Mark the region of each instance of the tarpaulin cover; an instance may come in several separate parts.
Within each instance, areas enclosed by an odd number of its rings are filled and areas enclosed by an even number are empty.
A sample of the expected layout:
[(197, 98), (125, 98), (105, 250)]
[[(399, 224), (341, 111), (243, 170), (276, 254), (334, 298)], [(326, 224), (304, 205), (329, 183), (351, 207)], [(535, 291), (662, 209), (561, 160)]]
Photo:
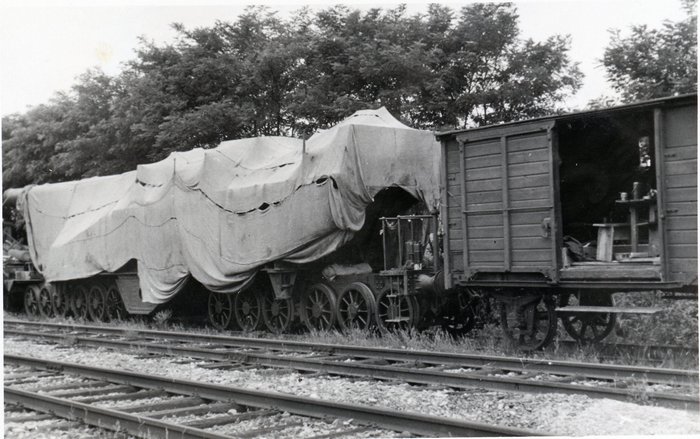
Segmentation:
[(412, 129), (401, 124), (383, 109), (359, 111), (331, 129), (318, 132), (305, 142), (299, 139), (282, 137), (264, 137), (222, 142), (217, 148), (176, 152), (160, 162), (138, 166), (137, 170), (119, 175), (28, 187), (20, 197), (20, 206), (24, 212), (31, 255), (35, 265), (48, 281), (61, 281), (88, 277), (99, 273), (116, 271), (132, 259), (136, 259), (143, 301), (159, 304), (170, 299), (191, 275), (208, 288), (220, 292), (237, 292), (266, 262), (281, 261), (299, 264), (313, 261), (334, 251), (345, 243), (363, 226), (366, 208), (377, 192), (386, 187), (399, 186), (432, 208), (437, 208), (439, 145), (431, 132)]

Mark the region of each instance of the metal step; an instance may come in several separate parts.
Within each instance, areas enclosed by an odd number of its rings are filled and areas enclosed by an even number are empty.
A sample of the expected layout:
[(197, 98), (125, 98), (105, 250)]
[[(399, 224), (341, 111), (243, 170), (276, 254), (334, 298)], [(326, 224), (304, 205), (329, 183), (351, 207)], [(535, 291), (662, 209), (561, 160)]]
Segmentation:
[(651, 307), (627, 307), (605, 306), (567, 306), (563, 307), (558, 307), (554, 310), (561, 314), (586, 313), (603, 313), (626, 314), (642, 314), (653, 315), (663, 310), (661, 308)]

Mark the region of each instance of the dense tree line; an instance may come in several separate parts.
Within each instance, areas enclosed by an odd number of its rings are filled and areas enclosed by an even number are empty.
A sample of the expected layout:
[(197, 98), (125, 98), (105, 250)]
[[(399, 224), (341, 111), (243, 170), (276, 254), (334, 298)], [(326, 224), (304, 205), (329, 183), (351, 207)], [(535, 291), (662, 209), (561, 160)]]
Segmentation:
[(697, 25), (696, 0), (682, 0), (687, 17), (679, 22), (666, 21), (660, 29), (652, 29), (645, 25), (632, 26), (627, 36), (619, 30), (613, 31), (610, 44), (606, 50), (602, 61), (607, 73), (608, 79), (624, 101), (632, 101), (672, 95), (678, 93), (689, 93), (697, 91)]
[(142, 39), (136, 58), (125, 65), (122, 73), (114, 78), (93, 70), (82, 75), (69, 93), (58, 94), (51, 102), (3, 119), (3, 184), (7, 187), (67, 180), (132, 170), (138, 164), (162, 159), (172, 151), (215, 146), (222, 140), (264, 135), (302, 136), (335, 123), (358, 109), (383, 106), (406, 123), (420, 129), (475, 125), (539, 116), (556, 111), (563, 100), (581, 86), (581, 74), (569, 55), (568, 38), (555, 35), (541, 42), (520, 38), (517, 9), (511, 4), (470, 4), (457, 11), (434, 3), (423, 13), (410, 16), (402, 6), (392, 9), (373, 9), (363, 12), (339, 5), (316, 12), (304, 8), (286, 20), (265, 8), (252, 6), (234, 22), (218, 22), (211, 27), (188, 29), (176, 24), (177, 38), (171, 44), (157, 45)]
[(687, 17), (677, 22), (666, 20), (658, 30), (645, 25), (634, 25), (625, 32), (618, 29), (612, 30), (609, 44), (600, 60), (605, 70), (608, 81), (618, 96), (602, 96), (590, 102), (589, 107), (595, 108), (606, 107), (617, 104), (637, 101), (673, 95), (697, 92), (697, 0), (680, 0)]

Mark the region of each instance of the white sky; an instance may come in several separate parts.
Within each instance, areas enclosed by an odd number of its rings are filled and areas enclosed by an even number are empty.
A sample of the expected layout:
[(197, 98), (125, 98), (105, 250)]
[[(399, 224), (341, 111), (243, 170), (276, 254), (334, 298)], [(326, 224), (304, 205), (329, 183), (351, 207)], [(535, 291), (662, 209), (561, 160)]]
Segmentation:
[[(158, 42), (171, 42), (175, 34), (169, 25), (174, 22), (183, 23), (187, 28), (212, 25), (216, 20), (233, 21), (244, 8), (240, 3), (225, 5), (196, 4), (187, 0), (171, 1), (167, 3), (119, 2), (110, 0), (42, 2), (35, 0), (18, 3), (4, 3), (0, 10), (0, 115), (25, 111), (28, 107), (47, 102), (57, 91), (69, 89), (76, 77), (90, 67), (99, 67), (108, 74), (118, 74), (123, 62), (134, 58), (139, 35)], [(566, 104), (572, 108), (583, 107), (591, 99), (610, 92), (606, 85), (604, 75), (599, 61), (609, 40), (608, 28), (628, 29), (631, 24), (644, 24), (658, 28), (664, 20), (680, 20), (685, 16), (679, 0), (549, 0), (516, 1), (520, 17), (521, 37), (540, 41), (553, 34), (571, 34), (571, 55), (585, 75), (583, 88)], [(272, 1), (264, 2), (283, 17), (305, 4), (320, 10), (330, 5), (317, 0), (306, 2), (295, 0), (284, 4)], [(342, 3), (363, 9), (379, 6), (386, 8), (395, 6), (401, 2), (364, 2), (350, 1)], [(426, 2), (408, 2), (410, 14), (426, 11)], [(456, 10), (467, 2), (442, 2)]]

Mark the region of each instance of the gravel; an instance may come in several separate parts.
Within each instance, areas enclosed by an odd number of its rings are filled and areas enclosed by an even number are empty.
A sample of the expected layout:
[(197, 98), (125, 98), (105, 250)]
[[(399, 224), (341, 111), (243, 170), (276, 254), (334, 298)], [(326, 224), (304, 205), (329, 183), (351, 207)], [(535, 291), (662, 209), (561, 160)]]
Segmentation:
[[(537, 394), (502, 392), (479, 389), (462, 390), (436, 389), (399, 383), (380, 382), (327, 376), (313, 376), (267, 369), (227, 370), (199, 368), (196, 361), (184, 362), (170, 358), (138, 357), (134, 355), (101, 349), (61, 348), (44, 344), (38, 350), (36, 344), (25, 340), (4, 339), (5, 352), (21, 355), (34, 355), (41, 358), (121, 369), (246, 388), (281, 392), (296, 395), (359, 404), (380, 406), (393, 409), (512, 427), (523, 428), (565, 436), (600, 435), (700, 434), (700, 415), (696, 413), (611, 400), (593, 399), (583, 395)], [(329, 424), (306, 419), (302, 426), (275, 432), (274, 437), (302, 437), (320, 433), (311, 433)], [(39, 437), (34, 435), (26, 436), (12, 429), (12, 437)]]

